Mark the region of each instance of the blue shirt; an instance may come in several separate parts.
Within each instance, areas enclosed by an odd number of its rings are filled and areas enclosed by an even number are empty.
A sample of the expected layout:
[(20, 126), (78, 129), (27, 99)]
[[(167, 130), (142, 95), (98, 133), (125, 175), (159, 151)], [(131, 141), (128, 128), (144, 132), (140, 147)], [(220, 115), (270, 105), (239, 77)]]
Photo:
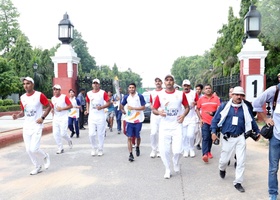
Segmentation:
[[(242, 106), (238, 107), (236, 107), (230, 106), (230, 108), (226, 118), (222, 125), (221, 130), (221, 131), (223, 134), (227, 133), (231, 135), (244, 133), (245, 131), (245, 121), (244, 112)], [(217, 127), (218, 129), (217, 125), (219, 122), (221, 118), (221, 114), (220, 113), (224, 108), (224, 106), (220, 106), (217, 111), (215, 115), (212, 120), (211, 124), (211, 128), (213, 133), (216, 133)], [(255, 121), (253, 116), (251, 112), (249, 112), (252, 118), (252, 130), (253, 128), (254, 132), (258, 133), (260, 132), (257, 124)], [(236, 125), (232, 125), (232, 121), (234, 116), (238, 117), (238, 124)]]

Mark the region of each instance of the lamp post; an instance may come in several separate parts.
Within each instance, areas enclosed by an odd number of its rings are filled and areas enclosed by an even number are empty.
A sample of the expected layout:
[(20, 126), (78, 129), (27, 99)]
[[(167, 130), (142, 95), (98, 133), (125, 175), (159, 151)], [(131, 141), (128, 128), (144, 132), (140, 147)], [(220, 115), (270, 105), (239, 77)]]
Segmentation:
[(36, 89), (36, 85), (37, 81), (36, 82), (37, 72), (38, 64), (36, 63), (33, 64), (34, 74), (34, 89)]
[(249, 8), (249, 10), (245, 16), (244, 19), (244, 31), (245, 35), (249, 38), (257, 38), (257, 37), (261, 31), (261, 15), (259, 11), (255, 9), (257, 7), (252, 4)]
[(63, 18), (58, 25), (58, 38), (62, 43), (63, 44), (69, 44), (73, 41), (74, 37), (73, 38), (74, 32), (74, 27), (70, 20), (69, 21), (69, 16), (66, 12), (63, 17)]

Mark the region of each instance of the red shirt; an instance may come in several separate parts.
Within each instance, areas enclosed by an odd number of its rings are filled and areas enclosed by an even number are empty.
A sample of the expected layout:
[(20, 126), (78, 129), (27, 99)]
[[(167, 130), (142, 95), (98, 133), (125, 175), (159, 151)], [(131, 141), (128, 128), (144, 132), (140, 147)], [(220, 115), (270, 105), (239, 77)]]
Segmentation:
[(203, 122), (209, 124), (210, 126), (213, 116), (210, 115), (209, 112), (213, 112), (212, 113), (216, 111), (220, 105), (220, 101), (218, 97), (214, 95), (210, 96), (212, 97), (208, 97), (205, 95), (201, 97), (200, 97), (198, 101), (197, 102), (197, 108), (200, 109), (200, 112), (202, 119)]

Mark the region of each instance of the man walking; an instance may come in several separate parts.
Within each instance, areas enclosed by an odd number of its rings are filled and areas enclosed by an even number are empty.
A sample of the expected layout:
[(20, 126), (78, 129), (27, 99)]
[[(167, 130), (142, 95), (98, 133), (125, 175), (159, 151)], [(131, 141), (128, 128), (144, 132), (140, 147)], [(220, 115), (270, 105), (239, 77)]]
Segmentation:
[(220, 101), (218, 97), (217, 96), (212, 94), (212, 87), (210, 84), (206, 84), (204, 88), (204, 95), (200, 98), (199, 99), (197, 103), (197, 115), (199, 116), (201, 129), (202, 133), (202, 160), (207, 163), (208, 163), (208, 158), (213, 158), (211, 151), (212, 144), (211, 135), (211, 130), (210, 128), (212, 119), (217, 109), (220, 105)]
[(182, 151), (182, 123), (185, 117), (189, 111), (189, 107), (187, 99), (185, 94), (181, 91), (175, 89), (174, 86), (175, 81), (173, 75), (167, 75), (164, 80), (164, 82), (166, 89), (159, 93), (154, 102), (153, 109), (153, 114), (161, 116), (159, 130), (159, 148), (161, 156), (161, 159), (165, 167), (165, 171), (164, 178), (168, 180), (171, 176), (170, 163), (170, 159), (171, 155), (170, 145), (172, 146), (173, 158), (173, 168), (176, 173), (180, 172), (179, 161), (181, 157)]
[[(103, 155), (103, 150), (105, 134), (106, 124), (106, 115), (104, 111), (104, 109), (108, 107), (110, 104), (110, 99), (107, 94), (104, 90), (100, 89), (100, 80), (96, 78), (92, 80), (92, 87), (93, 89), (91, 91), (87, 92), (86, 99), (86, 108), (85, 115), (89, 114), (88, 121), (89, 134), (89, 138), (92, 148), (91, 155), (94, 156), (96, 155), (101, 156)], [(97, 141), (98, 139), (98, 143), (97, 145)]]
[(261, 132), (260, 131), (256, 123), (252, 114), (249, 110), (247, 106), (242, 99), (243, 99), (245, 95), (243, 87), (238, 86), (233, 89), (232, 93), (232, 97), (225, 106), (220, 106), (212, 120), (211, 126), (212, 140), (220, 139), (216, 135), (218, 127), (221, 127), (221, 130), (223, 137), (221, 154), (219, 162), (220, 177), (224, 179), (226, 174), (226, 168), (231, 157), (234, 151), (236, 153), (236, 157), (238, 161), (235, 172), (235, 179), (233, 182), (234, 186), (237, 190), (241, 192), (245, 192), (245, 191), (242, 185), (245, 167), (246, 149), (245, 133), (252, 130), (257, 133)]
[(57, 84), (56, 83), (53, 87), (53, 92), (54, 96), (50, 99), (53, 105), (52, 114), (53, 112), (53, 135), (55, 140), (58, 147), (58, 149), (56, 153), (59, 154), (64, 153), (63, 143), (62, 142), (62, 138), (66, 140), (67, 141), (70, 148), (70, 150), (73, 146), (72, 141), (70, 137), (67, 132), (68, 128), (68, 116), (69, 110), (73, 107), (71, 102), (68, 97), (64, 94), (61, 94), (61, 86)]
[[(27, 92), (20, 97), (20, 105), (21, 109), (20, 113), (11, 115), (14, 120), (25, 116), (23, 128), (23, 138), (26, 150), (32, 162), (35, 167), (35, 169), (30, 172), (30, 175), (35, 175), (41, 172), (42, 168), (41, 164), (44, 160), (44, 165), (45, 169), (48, 169), (50, 165), (50, 161), (49, 154), (40, 149), (40, 142), (42, 134), (43, 124), (44, 119), (45, 119), (51, 110), (51, 106), (46, 96), (42, 93), (34, 90), (34, 80), (29, 77), (22, 78), (24, 90)], [(45, 112), (43, 112), (43, 106), (45, 106)]]
[[(151, 142), (152, 152), (151, 150), (150, 156), (151, 158), (160, 157), (160, 153), (158, 147), (159, 128), (159, 127), (161, 116), (151, 113), (150, 125), (151, 127), (151, 132), (150, 136)], [(161, 79), (157, 77), (156, 79), (155, 77), (155, 84), (156, 88), (152, 91), (150, 93), (151, 111), (153, 108), (153, 104), (155, 100), (156, 96), (158, 96), (159, 92), (163, 91), (162, 90), (162, 84), (163, 84)]]
[[(277, 200), (278, 192), (278, 174), (280, 154), (280, 101), (280, 97), (279, 93), (276, 100), (275, 98), (275, 105), (273, 105), (275, 96), (276, 95), (276, 91), (280, 89), (280, 84), (278, 84), (270, 87), (257, 97), (257, 98), (253, 103), (253, 107), (255, 112), (256, 111), (260, 117), (266, 124), (270, 126), (274, 126), (272, 138), (269, 141), (269, 161), (268, 184), (268, 189), (270, 200)], [(272, 118), (268, 118), (268, 117), (265, 112), (264, 114), (263, 106), (267, 102), (271, 103), (269, 104), (276, 107), (272, 114)], [(278, 74), (278, 80), (280, 80), (280, 74)]]
[(80, 91), (80, 92), (77, 97), (77, 98), (80, 102), (81, 105), (79, 111), (79, 126), (80, 130), (85, 130), (84, 123), (85, 123), (84, 120), (84, 115), (86, 103), (85, 98), (85, 89), (82, 88)]
[[(127, 159), (131, 162), (134, 161), (134, 157), (132, 151), (132, 137), (135, 136), (137, 141), (136, 142), (136, 156), (140, 156), (140, 145), (141, 141), (140, 132), (142, 128), (142, 123), (144, 120), (144, 115), (143, 110), (145, 109), (145, 105), (146, 103), (142, 94), (138, 94), (136, 90), (136, 84), (134, 83), (130, 83), (128, 87), (128, 95), (125, 95), (123, 100), (121, 103), (121, 109), (123, 114), (126, 115), (124, 120), (126, 121), (126, 134), (128, 138), (127, 142), (128, 144), (129, 155), (129, 159)], [(126, 106), (127, 110), (124, 109), (124, 106)]]

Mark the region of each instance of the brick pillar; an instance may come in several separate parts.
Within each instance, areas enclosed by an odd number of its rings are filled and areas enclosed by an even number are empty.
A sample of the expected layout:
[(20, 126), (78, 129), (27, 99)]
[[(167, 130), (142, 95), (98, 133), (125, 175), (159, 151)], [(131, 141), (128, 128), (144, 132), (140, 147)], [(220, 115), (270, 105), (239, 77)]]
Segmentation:
[(60, 84), (62, 88), (60, 93), (68, 95), (69, 88), (70, 89), (76, 90), (76, 94), (78, 94), (76, 80), (77, 82), (78, 72), (78, 65), (80, 60), (71, 45), (72, 44), (61, 44), (61, 46), (60, 46), (55, 54), (55, 56), (51, 57), (52, 61), (54, 64), (54, 72), (53, 85), (56, 84)]
[(240, 78), (241, 82), (240, 85), (244, 88), (246, 96), (246, 100), (250, 101), (248, 102), (253, 102), (256, 97), (264, 91), (266, 87), (266, 77), (264, 73), (265, 69), (265, 59), (269, 51), (265, 51), (264, 48), (257, 38), (247, 38), (246, 42), (241, 50), (241, 52), (237, 55), (240, 61)]

